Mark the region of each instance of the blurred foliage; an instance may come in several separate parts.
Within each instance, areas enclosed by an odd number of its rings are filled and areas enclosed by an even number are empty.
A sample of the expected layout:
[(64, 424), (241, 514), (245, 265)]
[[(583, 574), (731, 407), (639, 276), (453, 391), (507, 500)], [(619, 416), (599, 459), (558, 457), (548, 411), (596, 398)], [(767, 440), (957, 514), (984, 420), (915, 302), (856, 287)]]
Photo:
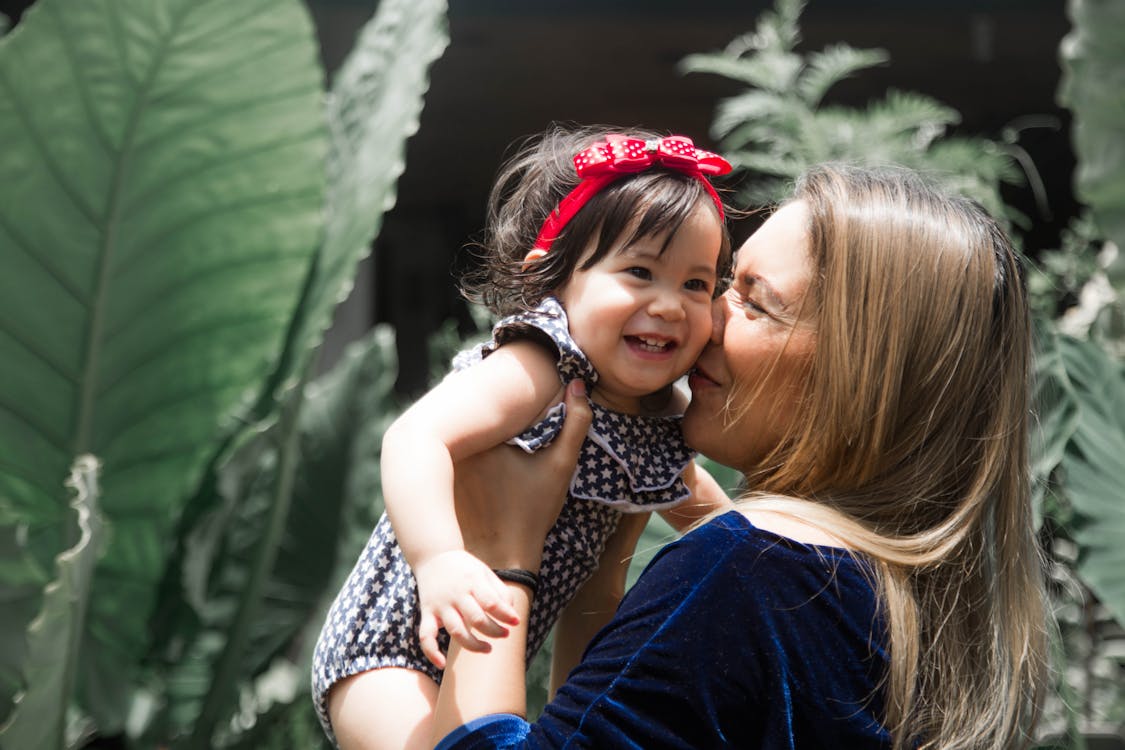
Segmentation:
[[(379, 433), (398, 407), (389, 396), (394, 362), (384, 330), (363, 341), (331, 376), (310, 384), (311, 365), (334, 307), (350, 290), (356, 262), (368, 251), (404, 166), (405, 140), (416, 130), (430, 64), (446, 46), (444, 0), (383, 0), (327, 92), (308, 10), (299, 1), (127, 0), (107, 6), (70, 0), (42, 0), (1, 40), (0, 165), (0, 341), (0, 576), (6, 600), (0, 615), (0, 743), (5, 747), (61, 747), (106, 741), (141, 747), (255, 747), (258, 722), (269, 723), (295, 701), (308, 707), (306, 640), (340, 565), (334, 552), (351, 553), (342, 525), (354, 520), (369, 530), (377, 494)], [(89, 500), (75, 514), (64, 482), (70, 470), (88, 466)]]
[(959, 112), (921, 93), (892, 90), (863, 109), (827, 104), (824, 97), (839, 82), (866, 69), (889, 62), (889, 56), (881, 49), (857, 49), (841, 43), (807, 54), (796, 51), (800, 40), (799, 19), (805, 0), (778, 0), (772, 9), (763, 13), (755, 30), (737, 38), (720, 52), (690, 55), (680, 64), (683, 72), (716, 74), (746, 85), (746, 90), (719, 103), (711, 132), (742, 178), (737, 199), (751, 207), (768, 206), (789, 195), (794, 181), (809, 165), (832, 161), (877, 165), (898, 164), (926, 172), (953, 191), (975, 198), (996, 215), (1024, 221), (1024, 217), (1003, 203), (999, 189), (1001, 182), (1019, 184), (1021, 175), (1005, 144), (979, 137), (949, 135), (949, 130), (960, 122)]

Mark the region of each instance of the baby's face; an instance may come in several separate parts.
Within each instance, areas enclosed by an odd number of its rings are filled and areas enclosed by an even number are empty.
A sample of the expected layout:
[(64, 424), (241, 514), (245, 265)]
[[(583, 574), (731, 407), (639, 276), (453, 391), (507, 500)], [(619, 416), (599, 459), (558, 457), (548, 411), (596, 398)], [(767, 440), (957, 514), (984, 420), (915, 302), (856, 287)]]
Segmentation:
[(590, 268), (576, 271), (558, 295), (567, 311), (572, 336), (588, 357), (600, 376), (592, 397), (611, 409), (635, 414), (641, 410), (640, 399), (671, 384), (690, 369), (712, 334), (712, 297), (716, 284), (717, 265), (722, 242), (721, 226), (715, 208), (702, 200), (693, 213), (681, 224), (662, 253), (667, 235), (644, 237), (628, 246), (615, 247)]

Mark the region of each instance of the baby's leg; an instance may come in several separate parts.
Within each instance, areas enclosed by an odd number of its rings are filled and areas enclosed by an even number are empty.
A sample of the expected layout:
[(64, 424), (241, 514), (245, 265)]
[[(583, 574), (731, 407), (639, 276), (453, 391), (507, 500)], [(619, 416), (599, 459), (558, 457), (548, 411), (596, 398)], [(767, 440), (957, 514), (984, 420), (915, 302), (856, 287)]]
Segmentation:
[(327, 706), (333, 730), (342, 750), (418, 750), (431, 748), (430, 736), (434, 710), (438, 694), (438, 685), (425, 674), (410, 669), (385, 667), (356, 674), (342, 680), (332, 687), (327, 696)]

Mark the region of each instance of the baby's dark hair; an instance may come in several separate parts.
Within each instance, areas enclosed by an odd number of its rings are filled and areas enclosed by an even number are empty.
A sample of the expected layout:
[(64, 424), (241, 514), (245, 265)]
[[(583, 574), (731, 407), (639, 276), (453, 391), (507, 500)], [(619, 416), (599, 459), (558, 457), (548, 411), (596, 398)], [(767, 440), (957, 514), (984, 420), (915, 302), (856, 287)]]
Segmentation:
[[(583, 251), (596, 239), (594, 251), (580, 268), (590, 268), (623, 239), (626, 246), (640, 239), (667, 232), (666, 244), (701, 201), (713, 207), (714, 201), (698, 177), (659, 166), (620, 178), (592, 197), (563, 229), (545, 256), (524, 267), (526, 254), (532, 249), (545, 219), (578, 183), (573, 156), (614, 132), (645, 140), (660, 138), (661, 134), (643, 130), (598, 126), (570, 127), (554, 125), (541, 135), (527, 140), (501, 168), (489, 198), (485, 238), (477, 247), (480, 265), (465, 275), (460, 288), (465, 297), (500, 316), (534, 308), (544, 298), (564, 286), (576, 270)], [(731, 240), (724, 222), (717, 273), (720, 278), (728, 273), (731, 260)]]

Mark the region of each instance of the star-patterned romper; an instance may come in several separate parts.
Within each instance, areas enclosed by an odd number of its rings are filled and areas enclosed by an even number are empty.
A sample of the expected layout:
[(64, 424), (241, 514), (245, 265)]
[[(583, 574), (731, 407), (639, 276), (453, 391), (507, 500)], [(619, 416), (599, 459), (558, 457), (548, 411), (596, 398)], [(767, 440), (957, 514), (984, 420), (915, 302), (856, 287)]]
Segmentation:
[[(537, 653), (558, 615), (596, 568), (607, 539), (615, 529), (621, 513), (653, 511), (673, 507), (690, 496), (682, 474), (694, 455), (682, 438), (680, 416), (655, 417), (617, 413), (591, 402), (593, 417), (562, 512), (545, 540), (539, 587), (529, 619), (527, 654), (528, 661)], [(326, 692), (335, 682), (359, 672), (387, 666), (415, 669), (440, 682), (441, 672), (424, 656), (417, 639), (419, 619), (416, 582), (384, 514), (330, 609), (319, 636), (312, 661), (312, 692), (318, 715), (328, 735), (332, 735), (325, 703)], [(452, 365), (456, 371), (473, 365), (508, 340), (532, 336), (551, 343), (558, 352), (558, 371), (563, 384), (581, 376), (592, 390), (598, 374), (570, 336), (566, 314), (557, 299), (547, 297), (535, 310), (506, 317), (494, 327), (491, 340), (457, 355)], [(530, 453), (550, 444), (561, 428), (566, 407), (559, 403), (537, 424), (510, 441)], [(444, 650), (449, 640), (443, 629), (439, 642)]]

